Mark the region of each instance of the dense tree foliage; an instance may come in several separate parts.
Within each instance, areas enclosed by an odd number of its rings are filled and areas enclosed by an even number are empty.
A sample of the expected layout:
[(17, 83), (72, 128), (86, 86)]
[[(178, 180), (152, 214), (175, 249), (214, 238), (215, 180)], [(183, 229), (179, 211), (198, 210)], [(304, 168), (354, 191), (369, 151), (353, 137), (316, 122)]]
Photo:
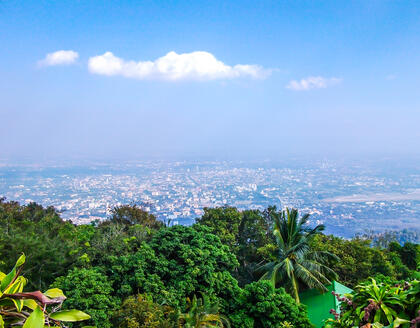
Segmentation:
[[(395, 280), (407, 279), (414, 276), (414, 272), (404, 265), (402, 258), (402, 253), (395, 252), (392, 245), (387, 249), (383, 249), (376, 247), (370, 247), (371, 241), (365, 239), (357, 238), (350, 240), (346, 240), (335, 236), (317, 235), (311, 243), (314, 249), (322, 251), (328, 251), (334, 254), (338, 257), (338, 261), (333, 259), (329, 260), (329, 266), (333, 267), (337, 274), (341, 282), (350, 287), (354, 287), (359, 283), (371, 277), (381, 274), (389, 277)], [(411, 255), (413, 259), (417, 259), (417, 266), (419, 262), (418, 257), (420, 252), (418, 245), (414, 249), (410, 247), (413, 252)]]
[[(187, 324), (179, 320), (183, 313), (186, 319), (195, 316), (190, 305), (195, 296), (206, 294), (210, 314), (228, 318), (232, 328), (310, 327), (305, 308), (286, 292), (292, 293), (290, 279), (283, 279), (288, 275), (276, 275), (276, 287), (266, 281), (259, 281), (254, 269), (266, 262), (283, 263), (287, 257), (293, 265), (299, 287), (313, 286), (297, 268), (301, 265), (321, 282), (320, 273), (330, 279), (328, 267), (336, 272), (340, 281), (353, 288), (369, 277), (375, 277), (379, 284), (395, 285), (399, 280), (418, 278), (419, 246), (408, 243), (401, 245), (390, 242), (384, 247), (372, 246), (370, 240), (359, 238), (350, 240), (324, 235), (317, 229), (309, 228), (296, 212), (294, 219), (272, 206), (264, 211), (251, 210), (241, 211), (233, 207), (207, 208), (203, 216), (192, 226), (167, 226), (137, 205), (120, 206), (114, 209), (109, 220), (86, 225), (76, 225), (63, 221), (53, 207), (45, 208), (33, 203), (24, 206), (0, 199), (0, 271), (8, 271), (23, 251), (28, 257), (22, 272), (29, 279), (28, 288), (46, 290), (51, 287), (60, 287), (68, 297), (63, 309), (75, 307), (91, 315), (90, 324), (99, 327), (172, 327)], [(205, 306), (196, 298), (196, 308)], [(328, 253), (336, 255), (325, 258), (320, 255)], [(285, 272), (280, 264), (279, 272)], [(294, 228), (286, 231), (285, 226)]]
[(55, 278), (65, 274), (67, 271), (76, 260), (76, 256), (72, 251), (75, 247), (74, 236), (76, 232), (76, 228), (70, 223), (63, 221), (52, 207), (45, 208), (32, 202), (25, 206), (21, 206), (16, 202), (8, 202), (0, 198), (0, 271), (6, 271), (13, 266), (17, 258), (23, 253), (27, 254), (27, 259), (23, 273), (28, 279), (28, 287), (32, 289), (46, 290)]
[(232, 313), (231, 318), (232, 323), (237, 327), (252, 328), (275, 328), (279, 327), (281, 323), (286, 322), (290, 323), (294, 327), (308, 328), (312, 326), (307, 317), (305, 306), (297, 304), (291, 296), (285, 292), (284, 288), (274, 288), (272, 284), (266, 281), (259, 281), (247, 285), (236, 300)]
[(68, 298), (65, 307), (75, 307), (89, 313), (92, 318), (92, 322), (99, 328), (109, 328), (113, 327), (109, 321), (112, 314), (119, 304), (118, 298), (114, 297), (114, 291), (110, 283), (105, 275), (97, 269), (74, 268), (65, 276), (59, 277), (53, 285), (63, 290)]
[(391, 242), (388, 247), (389, 251), (397, 253), (397, 254), (400, 258), (402, 262), (408, 269), (413, 270), (417, 269), (418, 263), (420, 263), (420, 245), (417, 245), (410, 242), (407, 242), (402, 246), (396, 242)]
[[(185, 307), (186, 297), (191, 297), (199, 291), (204, 291), (210, 295), (216, 295), (229, 292), (231, 280), (235, 281), (230, 274), (238, 264), (234, 255), (230, 253), (227, 246), (223, 245), (218, 237), (210, 233), (210, 228), (198, 225), (192, 227), (176, 226), (160, 229), (147, 243), (143, 242), (126, 253), (118, 256), (112, 255), (104, 256), (101, 263), (114, 288), (116, 294), (122, 298), (138, 293), (147, 293), (151, 295), (156, 295), (157, 302), (166, 302), (171, 305)], [(131, 239), (128, 243), (136, 243), (136, 239)]]
[(197, 223), (211, 227), (213, 232), (218, 235), (223, 243), (228, 246), (232, 251), (236, 251), (239, 244), (238, 242), (239, 234), (239, 229), (242, 219), (242, 213), (235, 208), (225, 206), (227, 207), (209, 208), (204, 208), (204, 213), (201, 218), (197, 219)]
[(150, 243), (151, 246), (159, 257), (164, 263), (160, 266), (155, 267), (155, 272), (165, 283), (167, 289), (171, 290), (174, 295), (181, 295), (178, 299), (181, 303), (185, 298), (185, 296), (191, 296), (200, 291), (206, 292), (208, 294), (218, 294), (227, 287), (223, 285), (224, 279), (219, 278), (224, 275), (230, 275), (229, 272), (234, 270), (238, 264), (234, 254), (230, 253), (228, 247), (222, 244), (218, 237), (210, 233), (210, 228), (198, 225), (192, 227), (178, 226), (162, 229), (154, 236)]
[(268, 245), (273, 245), (274, 239), (271, 232), (272, 222), (272, 216), (257, 210), (250, 210), (240, 211), (233, 207), (226, 207), (209, 208), (205, 208), (203, 216), (197, 219), (197, 224), (209, 226), (214, 234), (220, 237), (221, 241), (230, 247), (231, 252), (235, 254), (240, 264), (234, 274), (238, 280), (240, 285), (242, 286), (255, 280), (254, 274), (259, 262), (264, 258), (262, 249)]
[(111, 216), (109, 220), (104, 222), (103, 224), (114, 223), (124, 225), (133, 225), (137, 224), (153, 229), (157, 229), (161, 228), (164, 224), (160, 221), (158, 221), (154, 215), (147, 212), (140, 206), (136, 204), (130, 205), (125, 205), (114, 207), (111, 212)]
[(129, 297), (125, 300), (120, 309), (115, 312), (113, 320), (114, 320), (114, 327), (125, 328), (176, 328), (178, 321), (178, 314), (173, 308), (167, 305), (161, 305), (153, 301), (153, 299), (150, 295), (144, 294), (140, 294), (138, 295)]

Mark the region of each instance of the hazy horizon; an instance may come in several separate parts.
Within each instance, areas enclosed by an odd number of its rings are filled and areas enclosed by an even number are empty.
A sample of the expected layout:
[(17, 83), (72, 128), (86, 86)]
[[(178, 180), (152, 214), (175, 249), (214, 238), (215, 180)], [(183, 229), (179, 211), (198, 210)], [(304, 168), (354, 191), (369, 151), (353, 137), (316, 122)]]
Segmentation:
[(261, 156), (235, 156), (229, 155), (221, 156), (220, 154), (216, 156), (212, 155), (181, 154), (169, 156), (160, 156), (102, 157), (97, 157), (93, 156), (87, 157), (66, 157), (36, 158), (23, 156), (14, 158), (0, 158), (0, 167), (4, 166), (17, 167), (21, 166), (58, 167), (85, 167), (92, 166), (134, 165), (153, 162), (158, 163), (231, 163), (251, 165), (272, 165), (286, 167), (290, 165), (312, 165), (315, 163), (339, 163), (341, 164), (369, 166), (374, 165), (388, 165), (394, 167), (417, 168), (420, 160), (420, 155), (414, 154), (406, 154), (398, 153), (390, 154), (382, 153), (378, 154), (366, 152), (362, 153), (331, 154), (328, 156), (320, 153), (292, 154), (279, 153), (273, 155)]

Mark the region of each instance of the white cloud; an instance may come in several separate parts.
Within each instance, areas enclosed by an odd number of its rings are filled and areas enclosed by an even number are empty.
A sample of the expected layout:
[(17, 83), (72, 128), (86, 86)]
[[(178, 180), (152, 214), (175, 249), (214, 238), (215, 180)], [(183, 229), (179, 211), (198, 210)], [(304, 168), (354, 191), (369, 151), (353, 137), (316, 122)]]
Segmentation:
[(176, 80), (204, 80), (229, 79), (242, 77), (261, 78), (265, 78), (270, 74), (270, 70), (265, 69), (258, 65), (238, 65), (230, 66), (218, 60), (210, 53), (203, 51), (198, 51), (181, 54), (171, 51), (164, 56), (152, 61), (127, 61), (121, 58), (117, 57), (111, 52), (107, 52), (102, 55), (91, 57), (88, 64), (90, 73), (110, 76), (119, 75), (129, 78), (144, 79), (155, 79), (175, 81)]
[(78, 59), (79, 55), (77, 52), (70, 50), (60, 50), (52, 53), (48, 53), (44, 59), (37, 63), (41, 66), (49, 66), (64, 65), (68, 65), (72, 64)]
[(315, 76), (311, 76), (300, 80), (301, 81), (294, 80), (290, 81), (286, 88), (297, 91), (303, 91), (313, 89), (325, 88), (338, 84), (342, 81), (342, 79), (333, 77), (331, 78), (327, 78), (319, 76), (313, 77)]

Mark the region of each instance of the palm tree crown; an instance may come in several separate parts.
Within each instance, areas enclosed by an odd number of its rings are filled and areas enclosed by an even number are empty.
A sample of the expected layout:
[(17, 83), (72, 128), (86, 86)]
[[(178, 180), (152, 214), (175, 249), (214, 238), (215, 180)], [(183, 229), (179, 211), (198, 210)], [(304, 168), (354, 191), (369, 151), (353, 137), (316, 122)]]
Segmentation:
[(269, 214), (273, 217), (274, 224), (273, 231), (276, 241), (276, 249), (275, 260), (259, 267), (258, 271), (263, 273), (260, 279), (270, 280), (274, 286), (282, 285), (295, 299), (299, 304), (299, 284), (305, 285), (311, 288), (316, 288), (322, 291), (327, 291), (325, 284), (331, 283), (326, 276), (336, 278), (336, 273), (325, 265), (327, 259), (332, 258), (336, 259), (336, 256), (328, 252), (322, 251), (315, 251), (310, 248), (310, 241), (315, 235), (319, 234), (325, 229), (325, 225), (317, 225), (314, 229), (307, 226), (309, 214), (306, 214), (299, 218), (297, 209), (277, 211), (275, 207), (270, 210)]

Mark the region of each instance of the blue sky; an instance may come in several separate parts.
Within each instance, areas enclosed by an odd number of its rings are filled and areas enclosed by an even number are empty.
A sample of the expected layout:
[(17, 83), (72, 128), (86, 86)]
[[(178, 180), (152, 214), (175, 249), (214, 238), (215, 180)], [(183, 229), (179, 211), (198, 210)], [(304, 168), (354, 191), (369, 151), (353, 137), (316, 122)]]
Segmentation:
[(137, 159), (153, 157), (262, 158), (280, 157), (292, 154), (315, 154), (324, 156), (346, 154), (357, 156), (364, 154), (418, 155), (420, 151), (420, 3), (415, 1), (211, 1), (0, 1), (0, 159), (37, 161), (61, 159)]

